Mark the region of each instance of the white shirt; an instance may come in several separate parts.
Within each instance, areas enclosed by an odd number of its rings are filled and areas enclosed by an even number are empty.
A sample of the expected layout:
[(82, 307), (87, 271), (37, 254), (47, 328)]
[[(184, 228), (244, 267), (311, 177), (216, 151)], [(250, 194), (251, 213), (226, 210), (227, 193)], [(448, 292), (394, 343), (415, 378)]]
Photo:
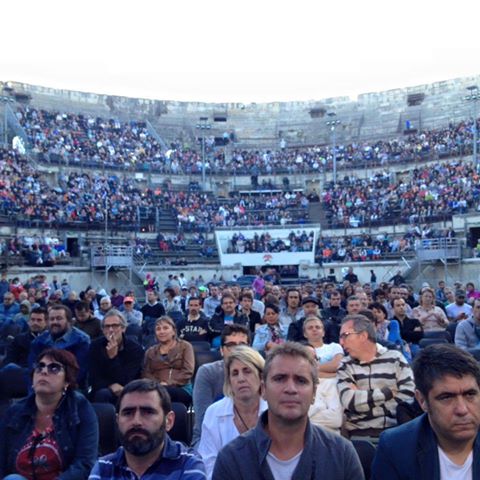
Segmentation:
[(447, 317), (452, 320), (456, 319), (457, 316), (462, 313), (465, 313), (466, 315), (465, 319), (471, 317), (472, 313), (472, 307), (469, 305), (465, 303), (461, 306), (460, 306), (455, 303), (452, 303), (448, 305), (447, 304), (446, 309)]
[(273, 476), (274, 480), (291, 480), (294, 471), (297, 466), (303, 451), (302, 449), (300, 452), (290, 459), (284, 461), (279, 459), (274, 455), (270, 452), (268, 452), (267, 457), (267, 462), (269, 466)]
[(314, 403), (310, 406), (308, 414), (310, 421), (314, 424), (328, 429), (337, 433), (339, 433), (343, 422), (343, 408), (341, 404), (337, 387), (337, 378), (320, 378), (316, 391)]
[[(207, 408), (203, 421), (201, 431), (201, 436), (197, 451), (203, 458), (208, 479), (211, 479), (216, 458), (222, 447), (241, 434), (237, 429), (234, 422), (234, 408), (233, 400), (229, 397), (225, 397), (214, 403)], [(268, 408), (268, 404), (260, 397), (259, 416)]]
[(338, 354), (344, 355), (343, 348), (337, 343), (333, 342), (329, 344), (325, 344), (321, 347), (316, 347), (315, 350), (317, 358), (320, 364), (326, 363), (332, 360)]
[(473, 451), (471, 451), (463, 465), (458, 465), (451, 461), (442, 449), (438, 447), (440, 470), (440, 480), (473, 480), (473, 472), (472, 468), (473, 462)]

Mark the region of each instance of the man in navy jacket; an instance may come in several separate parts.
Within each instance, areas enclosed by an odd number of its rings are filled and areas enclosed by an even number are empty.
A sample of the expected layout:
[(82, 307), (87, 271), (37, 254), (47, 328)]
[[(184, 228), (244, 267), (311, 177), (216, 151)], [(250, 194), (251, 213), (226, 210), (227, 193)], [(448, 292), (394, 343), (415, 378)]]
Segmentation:
[(401, 426), (386, 431), (382, 434), (373, 464), (372, 480), (449, 480), (454, 479), (471, 480), (480, 478), (480, 367), (472, 356), (454, 345), (438, 344), (423, 349), (416, 358), (413, 367), (416, 386), (416, 397), (425, 414)]

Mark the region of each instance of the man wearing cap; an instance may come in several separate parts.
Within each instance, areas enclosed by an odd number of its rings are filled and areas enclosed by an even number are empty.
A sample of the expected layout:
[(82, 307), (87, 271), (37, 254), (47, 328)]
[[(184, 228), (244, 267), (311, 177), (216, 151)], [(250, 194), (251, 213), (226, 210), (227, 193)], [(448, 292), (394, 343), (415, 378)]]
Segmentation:
[(132, 325), (141, 326), (143, 318), (143, 315), (141, 311), (134, 309), (134, 305), (135, 301), (134, 297), (130, 296), (126, 296), (123, 301), (124, 307), (123, 313), (127, 321), (127, 325)]
[(455, 302), (450, 304), (446, 306), (446, 312), (448, 319), (452, 322), (458, 322), (470, 318), (472, 314), (472, 307), (465, 302), (466, 294), (464, 290), (458, 289), (455, 294)]
[(291, 341), (302, 342), (307, 342), (303, 334), (303, 324), (306, 318), (310, 316), (320, 316), (320, 303), (318, 298), (311, 296), (303, 298), (302, 305), (304, 316), (298, 320), (290, 324), (288, 330), (287, 339)]

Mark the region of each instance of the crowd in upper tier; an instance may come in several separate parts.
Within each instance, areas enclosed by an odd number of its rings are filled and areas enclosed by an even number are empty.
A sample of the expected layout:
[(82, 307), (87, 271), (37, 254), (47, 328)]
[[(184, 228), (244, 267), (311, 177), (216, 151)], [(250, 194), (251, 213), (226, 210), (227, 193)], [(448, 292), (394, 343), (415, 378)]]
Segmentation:
[[(29, 139), (35, 152), (51, 155), (51, 160), (60, 159), (74, 165), (106, 166), (127, 169), (147, 169), (164, 173), (180, 174), (201, 173), (203, 167), (201, 154), (195, 149), (182, 146), (179, 141), (164, 149), (148, 129), (146, 123), (141, 121), (124, 122), (85, 115), (23, 107), (17, 111), (17, 116)], [(336, 159), (339, 167), (347, 169), (367, 165), (371, 166), (417, 161), (427, 157), (461, 156), (472, 152), (472, 121), (463, 121), (441, 129), (420, 131), (401, 138), (371, 142), (362, 142), (346, 144), (339, 143), (336, 147)], [(224, 149), (215, 148), (212, 140), (208, 138), (207, 149), (210, 153), (205, 166), (207, 173), (244, 174), (269, 174), (277, 172), (294, 173), (313, 173), (332, 169), (333, 151), (329, 145), (294, 148), (286, 148), (284, 141), (278, 149), (258, 150), (239, 150), (234, 148), (232, 153), (226, 157)]]
[[(189, 230), (208, 231), (217, 226), (226, 226), (307, 223), (309, 200), (305, 194), (291, 191), (264, 193), (259, 195), (233, 194), (229, 200), (203, 192), (175, 191), (161, 187), (153, 189), (143, 187), (133, 179), (109, 175), (68, 172), (60, 173), (56, 183), (34, 170), (25, 157), (14, 151), (0, 150), (0, 212), (28, 220), (40, 220), (47, 223), (64, 222), (104, 223), (106, 206), (108, 210), (108, 221), (114, 223), (138, 224), (142, 215), (154, 223), (157, 209), (164, 209), (175, 219), (179, 228)], [(380, 174), (368, 179), (347, 177), (336, 185), (329, 185), (320, 193), (329, 226), (361, 226), (373, 223), (426, 223), (439, 216), (443, 218), (478, 208), (480, 191), (479, 178), (474, 165), (469, 161), (436, 162), (428, 167), (415, 168), (409, 177), (394, 179), (388, 174)]]
[(361, 179), (354, 177), (347, 177), (336, 185), (330, 184), (322, 193), (322, 201), (331, 226), (360, 226), (372, 223), (380, 224), (384, 222), (397, 223), (424, 223), (436, 217), (465, 213), (470, 210), (479, 208), (480, 185), (478, 172), (472, 162), (455, 161), (437, 162), (428, 166), (414, 168), (406, 178), (393, 179), (391, 174), (380, 174), (368, 179)]

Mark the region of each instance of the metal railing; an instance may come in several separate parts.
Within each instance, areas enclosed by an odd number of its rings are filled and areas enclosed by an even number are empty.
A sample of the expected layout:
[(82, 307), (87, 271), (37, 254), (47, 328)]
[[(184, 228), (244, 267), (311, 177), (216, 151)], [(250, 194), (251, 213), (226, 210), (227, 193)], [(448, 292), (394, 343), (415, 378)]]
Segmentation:
[(457, 260), (461, 259), (461, 253), (462, 243), (459, 239), (453, 238), (434, 238), (432, 239), (423, 239), (417, 241), (416, 246), (417, 259), (420, 261), (443, 260)]
[(91, 267), (103, 267), (107, 268), (116, 267), (124, 267), (131, 268), (133, 261), (133, 248), (130, 246), (110, 246), (98, 245), (91, 248)]

